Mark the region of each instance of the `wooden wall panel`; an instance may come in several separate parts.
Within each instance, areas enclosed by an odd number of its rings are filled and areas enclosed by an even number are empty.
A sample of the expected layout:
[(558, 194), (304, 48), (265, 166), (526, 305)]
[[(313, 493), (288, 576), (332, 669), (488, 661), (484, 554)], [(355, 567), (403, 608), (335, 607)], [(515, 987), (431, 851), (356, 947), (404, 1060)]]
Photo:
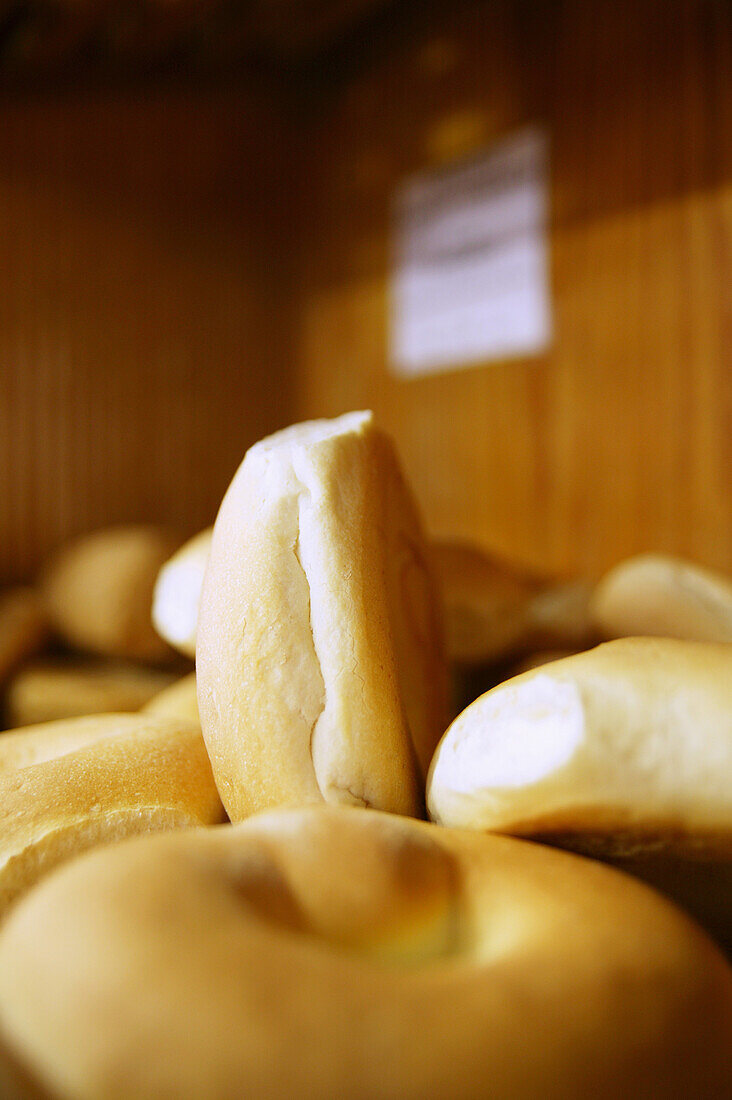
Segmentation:
[(76, 532), (119, 521), (163, 521), (189, 533), (212, 521), (223, 492), (244, 452), (257, 437), (291, 420), (283, 378), (286, 301), (280, 250), (282, 135), (278, 112), (267, 95), (240, 85), (222, 89), (132, 88), (114, 91), (46, 93), (0, 101), (0, 581), (31, 576), (50, 548)]
[[(604, 4), (498, 1), (484, 4), (433, 5), (419, 16), (410, 10), (345, 62), (314, 104), (303, 208), (303, 257), (297, 333), (297, 415), (334, 415), (354, 407), (373, 406), (380, 422), (394, 433), (432, 529), (478, 539), (503, 554), (552, 571), (596, 573), (624, 555), (649, 548), (677, 552), (732, 571), (732, 7), (716, 0)], [(397, 379), (387, 368), (390, 205), (398, 182), (411, 172), (457, 158), (529, 122), (547, 126), (551, 143), (551, 272), (555, 333), (549, 354), (415, 379)]]

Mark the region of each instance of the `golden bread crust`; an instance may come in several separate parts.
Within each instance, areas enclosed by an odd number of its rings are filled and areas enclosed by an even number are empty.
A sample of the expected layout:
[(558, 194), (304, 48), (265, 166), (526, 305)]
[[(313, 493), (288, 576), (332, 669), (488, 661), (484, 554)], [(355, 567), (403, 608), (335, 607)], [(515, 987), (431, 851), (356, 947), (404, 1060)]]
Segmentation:
[(170, 660), (171, 650), (154, 629), (151, 616), (154, 584), (161, 568), (179, 544), (179, 539), (164, 529), (153, 526), (129, 525), (102, 529), (83, 536), (60, 549), (45, 570), (42, 587), (55, 630), (66, 643), (81, 650), (106, 656), (146, 661)]
[(610, 638), (629, 636), (656, 636), (715, 643), (732, 643), (732, 581), (723, 575), (682, 559), (664, 555), (647, 554), (628, 559), (613, 568), (599, 583), (593, 596), (591, 610), (603, 637)]
[(55, 722), (6, 733), (0, 739), (0, 914), (54, 866), (91, 847), (137, 833), (220, 822), (224, 817), (199, 729), (188, 722), (143, 715), (118, 714)]
[(732, 1024), (732, 973), (720, 954), (693, 924), (654, 892), (601, 865), (526, 842), (446, 829), (392, 815), (324, 806), (262, 815), (237, 826), (140, 839), (80, 859), (45, 882), (15, 910), (0, 937), (0, 1030), (10, 1051), (54, 1096), (82, 1100), (165, 1095), (169, 1100), (345, 1096), (360, 1100), (469, 1100), (641, 1096), (718, 1100), (729, 1083)]
[(290, 428), (252, 447), (229, 488), (217, 518), (199, 613), (197, 664), (199, 706), (203, 731), (224, 805), (234, 821), (263, 808), (330, 801), (416, 814), (423, 804), (423, 777), (446, 718), (446, 674), (441, 645), (441, 625), (418, 514), (387, 436), (373, 428), (370, 414), (360, 413)]
[(141, 708), (146, 713), (160, 716), (181, 718), (195, 723), (200, 726), (200, 720), (198, 708), (196, 674), (193, 672), (179, 679), (158, 693)]
[(666, 639), (639, 638), (616, 640), (517, 676), (474, 701), (451, 725), (435, 753), (428, 785), (428, 806), (432, 817), (443, 824), (541, 837), (560, 834), (566, 844), (574, 834), (578, 846), (591, 837), (596, 855), (605, 837), (605, 854), (618, 855), (618, 837), (626, 836), (633, 849), (645, 846), (689, 850), (695, 846), (705, 853), (732, 856), (732, 647)]
[(23, 666), (9, 682), (4, 703), (9, 726), (20, 727), (93, 714), (135, 711), (173, 682), (175, 678), (170, 672), (133, 663), (107, 659), (80, 659), (79, 658), (37, 660)]

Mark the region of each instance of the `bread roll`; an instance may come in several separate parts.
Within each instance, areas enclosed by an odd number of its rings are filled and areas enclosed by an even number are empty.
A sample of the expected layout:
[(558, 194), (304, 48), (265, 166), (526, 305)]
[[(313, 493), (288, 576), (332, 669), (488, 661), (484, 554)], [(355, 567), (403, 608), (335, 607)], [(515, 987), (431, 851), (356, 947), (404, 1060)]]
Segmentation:
[(535, 650), (556, 648), (577, 650), (587, 648), (601, 640), (592, 614), (591, 605), (595, 586), (587, 579), (579, 579), (547, 583), (533, 598), (527, 611), (526, 648)]
[(326, 801), (374, 807), (411, 815), (423, 809), (424, 779), (431, 755), (446, 721), (446, 677), (441, 645), (441, 624), (420, 521), (389, 438), (373, 426), (371, 413), (353, 413), (336, 420), (298, 424), (251, 447), (224, 498), (215, 526), (199, 611), (197, 650), (198, 699), (203, 731), (223, 803), (233, 821), (264, 808)]
[(351, 1097), (355, 1100), (555, 1100), (633, 1097), (719, 1099), (729, 1087), (732, 974), (722, 957), (686, 918), (650, 890), (598, 864), (520, 841), (450, 830), (374, 812), (322, 807), (257, 816), (239, 826), (139, 839), (84, 857), (50, 878), (17, 907), (0, 934), (0, 1033), (14, 1061), (54, 1100), (102, 1100), (122, 1096), (196, 1100)]
[(191, 673), (175, 682), (158, 693), (142, 708), (146, 713), (185, 719), (200, 724), (200, 720), (197, 702), (197, 686), (195, 673)]
[(9, 683), (6, 698), (6, 718), (10, 726), (22, 726), (98, 713), (137, 711), (149, 700), (175, 681), (175, 676), (162, 670), (124, 662), (97, 660), (46, 660), (25, 665)]
[(618, 856), (661, 847), (671, 850), (732, 856), (732, 647), (670, 640), (620, 639), (518, 676), (476, 700), (451, 725), (437, 749), (430, 773), (428, 801), (431, 816), (442, 824), (552, 838), (593, 853)]
[(45, 571), (43, 588), (55, 629), (66, 643), (78, 649), (107, 656), (155, 662), (171, 658), (171, 650), (155, 631), (151, 619), (153, 588), (160, 569), (179, 544), (179, 540), (167, 531), (153, 526), (120, 526), (99, 530), (81, 537), (61, 549)]
[(10, 904), (55, 866), (90, 847), (135, 834), (219, 822), (223, 815), (200, 732), (194, 724), (144, 715), (110, 714), (41, 725), (7, 733), (0, 737), (0, 916), (4, 915)]
[(486, 664), (499, 660), (521, 649), (529, 627), (528, 617), (532, 599), (540, 589), (539, 582), (524, 572), (473, 545), (456, 540), (436, 539), (430, 543), (430, 556), (441, 594), (445, 618), (446, 652), (451, 661), (466, 664)]
[(43, 649), (48, 639), (50, 631), (47, 613), (38, 594), (32, 588), (16, 587), (0, 592), (0, 685), (23, 662)]
[(668, 556), (648, 554), (626, 560), (615, 567), (600, 582), (592, 600), (591, 611), (603, 636), (611, 638), (635, 635), (656, 636), (717, 643), (732, 643), (732, 581), (717, 573), (681, 559)]
[(432, 542), (430, 548), (431, 558), (441, 591), (445, 614), (447, 655), (451, 660), (461, 665), (488, 666), (534, 650), (547, 649), (578, 649), (588, 646), (598, 639), (596, 626), (590, 612), (592, 583), (579, 579), (565, 581), (547, 580), (503, 561), (474, 545), (455, 540), (439, 539)]
[(195, 657), (195, 645), (199, 603), (203, 579), (210, 551), (213, 528), (209, 527), (184, 544), (162, 568), (157, 578), (154, 591), (152, 618), (158, 633), (172, 646), (191, 658)]

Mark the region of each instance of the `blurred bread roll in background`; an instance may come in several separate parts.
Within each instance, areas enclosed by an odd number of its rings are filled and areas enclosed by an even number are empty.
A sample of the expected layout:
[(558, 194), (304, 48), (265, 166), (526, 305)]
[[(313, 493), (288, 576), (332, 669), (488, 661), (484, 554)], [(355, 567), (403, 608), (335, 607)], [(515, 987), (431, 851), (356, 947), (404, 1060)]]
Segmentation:
[(8, 676), (22, 663), (39, 652), (45, 647), (50, 635), (50, 626), (48, 614), (40, 595), (31, 587), (13, 587), (0, 591), (0, 686), (4, 683)]
[(526, 635), (530, 602), (540, 587), (538, 581), (478, 547), (466, 542), (444, 538), (430, 540), (430, 557), (440, 591), (445, 619), (445, 642), (448, 659), (461, 663), (488, 663), (502, 658), (518, 649)]
[(595, 584), (585, 579), (577, 578), (571, 580), (547, 582), (532, 599), (527, 614), (527, 649), (584, 649), (600, 640), (591, 610), (591, 602)]
[(223, 812), (198, 726), (181, 720), (143, 715), (109, 714), (66, 721), (53, 722), (6, 733), (0, 738), (0, 916), (10, 904), (55, 866), (91, 847), (136, 834), (223, 821)]
[(154, 662), (170, 660), (171, 650), (155, 630), (152, 621), (153, 588), (161, 568), (180, 543), (180, 539), (167, 530), (156, 526), (131, 525), (105, 528), (80, 537), (60, 549), (46, 567), (42, 580), (42, 589), (55, 630), (67, 645), (89, 653)]
[(196, 673), (194, 672), (177, 680), (152, 697), (142, 708), (146, 713), (164, 716), (183, 718), (200, 724), (197, 697)]
[(263, 808), (325, 801), (373, 807), (405, 814), (423, 813), (424, 779), (435, 746), (446, 724), (446, 677), (439, 606), (418, 509), (403, 477), (391, 439), (374, 426), (371, 413), (357, 412), (332, 420), (298, 424), (258, 443), (248, 451), (225, 496), (216, 521), (200, 604), (197, 647), (198, 700), (203, 731), (224, 805), (234, 821)]
[[(684, 915), (652, 891), (613, 870), (539, 845), (435, 826), (382, 813), (321, 806), (257, 816), (237, 826), (139, 838), (78, 859), (49, 878), (17, 906), (0, 933), (0, 1038), (16, 1065), (50, 1100), (99, 1100), (103, 1097), (162, 1097), (195, 1100), (351, 1097), (409, 1100), (552, 1100), (648, 1097), (657, 1100), (720, 1100), (729, 1085), (732, 973), (719, 952)], [(23, 1094), (8, 1086), (6, 1100)]]
[(534, 575), (474, 544), (447, 538), (431, 540), (430, 555), (440, 589), (445, 617), (446, 649), (449, 659), (455, 663), (469, 665), (490, 665), (532, 650), (556, 648), (578, 649), (591, 644), (597, 635), (588, 609), (593, 585), (583, 580), (557, 581)]
[(210, 526), (185, 543), (162, 568), (155, 583), (152, 614), (154, 624), (159, 634), (173, 647), (188, 657), (195, 657), (196, 633), (201, 589), (210, 551), (213, 530)]
[(607, 573), (598, 585), (592, 599), (592, 615), (603, 636), (609, 638), (638, 635), (645, 635), (722, 643), (732, 643), (732, 581), (721, 574), (676, 557), (654, 554), (645, 554), (623, 561)]
[(7, 725), (14, 727), (99, 713), (137, 711), (149, 700), (175, 681), (175, 675), (158, 668), (146, 667), (130, 662), (87, 658), (83, 659), (68, 657), (38, 660), (23, 666), (8, 683), (5, 699), (5, 717)]

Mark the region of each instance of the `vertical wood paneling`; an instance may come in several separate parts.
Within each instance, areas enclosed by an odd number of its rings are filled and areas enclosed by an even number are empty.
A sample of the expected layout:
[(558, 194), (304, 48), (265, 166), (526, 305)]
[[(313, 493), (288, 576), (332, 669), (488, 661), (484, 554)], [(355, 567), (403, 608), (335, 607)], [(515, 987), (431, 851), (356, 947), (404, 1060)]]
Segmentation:
[(114, 521), (159, 520), (190, 532), (212, 521), (222, 494), (248, 444), (291, 418), (283, 376), (286, 317), (281, 251), (282, 206), (278, 174), (283, 154), (278, 114), (265, 95), (238, 86), (224, 91), (160, 89), (24, 97), (0, 102), (0, 580), (30, 576), (50, 548), (76, 532)]
[[(314, 124), (308, 173), (298, 343), (298, 415), (328, 415), (368, 404), (395, 434), (432, 528), (479, 539), (496, 550), (539, 568), (596, 573), (624, 555), (651, 548), (684, 554), (732, 571), (732, 360), (730, 243), (732, 231), (732, 8), (712, 0), (612, 4), (498, 2), (444, 7), (429, 19), (407, 16), (336, 90)], [(531, 121), (546, 124), (551, 140), (551, 273), (556, 338), (548, 355), (411, 380), (396, 379), (387, 365), (390, 202), (404, 175), (465, 154)]]

